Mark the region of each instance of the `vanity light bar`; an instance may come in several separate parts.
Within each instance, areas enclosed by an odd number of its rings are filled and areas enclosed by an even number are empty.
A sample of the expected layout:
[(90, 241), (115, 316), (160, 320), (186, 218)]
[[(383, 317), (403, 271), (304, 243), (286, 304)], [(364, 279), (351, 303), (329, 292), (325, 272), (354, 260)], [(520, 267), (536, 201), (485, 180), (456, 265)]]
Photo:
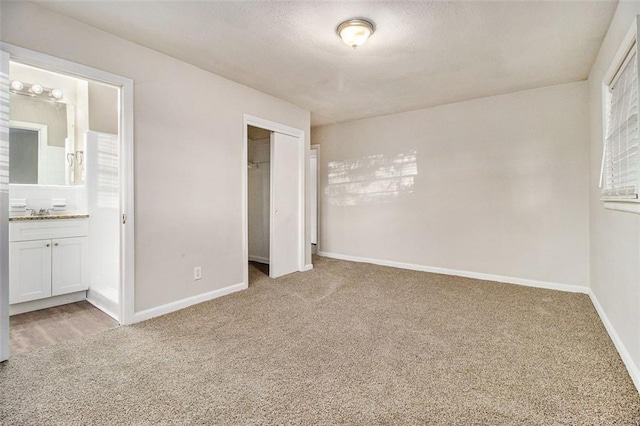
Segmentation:
[(10, 91), (14, 93), (28, 96), (40, 98), (57, 101), (61, 101), (64, 96), (62, 90), (53, 88), (48, 88), (43, 86), (39, 84), (31, 84), (22, 82), (18, 80), (13, 80), (10, 85)]

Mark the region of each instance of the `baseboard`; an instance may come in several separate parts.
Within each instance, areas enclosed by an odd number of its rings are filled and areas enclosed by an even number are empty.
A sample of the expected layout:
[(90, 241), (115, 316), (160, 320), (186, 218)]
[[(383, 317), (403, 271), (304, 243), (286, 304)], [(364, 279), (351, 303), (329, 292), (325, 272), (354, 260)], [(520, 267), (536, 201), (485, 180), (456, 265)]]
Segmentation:
[(512, 277), (482, 273), (429, 266), (368, 258), (346, 255), (321, 251), (317, 255), (336, 259), (394, 267), (404, 269), (470, 278), (525, 286), (570, 292), (588, 294), (589, 290), (588, 286), (582, 286), (542, 281)]
[(303, 269), (303, 271), (309, 271), (313, 269), (313, 265), (311, 264), (306, 264)]
[(163, 315), (197, 304), (249, 288), (246, 283), (240, 283), (220, 289), (194, 296), (183, 299), (163, 305), (134, 313), (133, 323), (139, 322)]
[(251, 261), (263, 264), (269, 264), (269, 258), (262, 257), (258, 256), (249, 255), (248, 258), (249, 261)]
[(598, 314), (617, 350), (637, 390), (640, 392), (640, 372), (623, 342), (617, 333), (594, 293), (590, 289), (588, 293), (595, 308)]
[(72, 293), (26, 302), (15, 304), (9, 306), (9, 315), (14, 315), (34, 311), (81, 301), (86, 299), (86, 290)]
[(112, 318), (120, 323), (119, 315), (117, 314), (118, 308), (118, 303), (113, 302), (112, 300), (93, 290), (89, 289), (87, 292), (86, 300), (91, 304)]

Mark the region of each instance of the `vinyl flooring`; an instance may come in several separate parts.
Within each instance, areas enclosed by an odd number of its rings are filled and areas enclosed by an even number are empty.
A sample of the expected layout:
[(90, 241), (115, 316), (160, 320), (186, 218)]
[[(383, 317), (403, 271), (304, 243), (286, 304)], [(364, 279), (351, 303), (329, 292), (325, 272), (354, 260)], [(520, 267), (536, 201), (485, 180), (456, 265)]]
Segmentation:
[(23, 353), (54, 344), (92, 334), (118, 326), (118, 323), (109, 316), (86, 301), (73, 303), (11, 316), (10, 320), (11, 348), (11, 355)]

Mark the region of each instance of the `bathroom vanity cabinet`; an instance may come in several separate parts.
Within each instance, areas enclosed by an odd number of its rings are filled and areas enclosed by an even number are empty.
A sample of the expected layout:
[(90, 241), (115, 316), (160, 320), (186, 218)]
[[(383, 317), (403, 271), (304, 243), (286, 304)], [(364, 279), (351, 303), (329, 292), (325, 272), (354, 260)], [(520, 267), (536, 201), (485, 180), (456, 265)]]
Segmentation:
[(89, 227), (88, 218), (84, 216), (78, 217), (74, 216), (69, 218), (58, 218), (50, 219), (9, 221), (10, 301), (11, 305), (79, 291), (87, 290), (89, 282), (89, 240), (88, 233)]

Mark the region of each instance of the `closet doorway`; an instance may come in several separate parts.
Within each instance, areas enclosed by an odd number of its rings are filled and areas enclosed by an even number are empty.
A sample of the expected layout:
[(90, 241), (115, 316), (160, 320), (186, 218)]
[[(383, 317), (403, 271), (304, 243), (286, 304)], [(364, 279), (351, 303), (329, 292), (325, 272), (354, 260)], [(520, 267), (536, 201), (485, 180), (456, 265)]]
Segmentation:
[(243, 224), (245, 264), (245, 283), (249, 284), (249, 262), (254, 262), (252, 267), (273, 278), (304, 270), (304, 187), (305, 165), (305, 140), (304, 131), (255, 117), (244, 115), (244, 143), (243, 186), (244, 216)]
[(248, 159), (247, 163), (248, 185), (247, 199), (248, 215), (248, 258), (251, 265), (267, 276), (269, 276), (270, 249), (270, 177), (271, 131), (249, 125), (247, 130), (248, 138)]

